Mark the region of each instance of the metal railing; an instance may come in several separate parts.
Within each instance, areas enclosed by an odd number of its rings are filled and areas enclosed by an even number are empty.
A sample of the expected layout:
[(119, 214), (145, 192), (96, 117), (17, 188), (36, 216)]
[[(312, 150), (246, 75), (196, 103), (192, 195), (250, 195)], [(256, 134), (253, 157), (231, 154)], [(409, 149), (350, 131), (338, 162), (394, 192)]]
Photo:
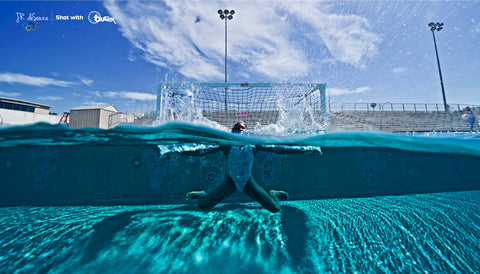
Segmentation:
[[(361, 103), (340, 103), (334, 104), (328, 103), (328, 108), (329, 112), (342, 111), (389, 111), (438, 112), (445, 112), (443, 103), (392, 103), (388, 102), (384, 103), (367, 103), (363, 102)], [(109, 117), (109, 128), (112, 128), (120, 124), (130, 124), (151, 125), (156, 119), (156, 113), (155, 104), (149, 104), (147, 105), (137, 106), (124, 112), (114, 114)], [(465, 111), (465, 107), (469, 106), (478, 113), (480, 113), (480, 105), (464, 104), (450, 104), (450, 111), (452, 112), (456, 111), (463, 112)]]
[[(342, 103), (340, 109), (342, 111), (398, 111), (431, 112), (444, 112), (445, 110), (443, 104), (435, 103), (392, 103), (388, 102), (386, 103)], [(469, 105), (473, 109), (479, 110), (480, 106), (468, 104), (450, 104), (450, 111), (465, 111), (465, 107)], [(332, 112), (332, 106), (329, 106), (329, 110)], [(335, 112), (335, 107), (333, 110)]]

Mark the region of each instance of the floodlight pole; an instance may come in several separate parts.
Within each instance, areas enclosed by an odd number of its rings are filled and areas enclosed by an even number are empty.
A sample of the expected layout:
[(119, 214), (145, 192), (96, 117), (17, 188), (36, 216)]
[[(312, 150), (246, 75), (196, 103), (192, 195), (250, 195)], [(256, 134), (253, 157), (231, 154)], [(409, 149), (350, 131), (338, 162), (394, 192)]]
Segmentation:
[(438, 53), (435, 36), (434, 32), (435, 30), (439, 31), (444, 28), (443, 27), (444, 24), (442, 23), (437, 22), (437, 23), (432, 22), (427, 25), (429, 26), (432, 33), (435, 49), (437, 62), (440, 80), (441, 87), (443, 99), (444, 106), (445, 112), (448, 112), (450, 106), (447, 104), (446, 99), (441, 70)]
[(226, 18), (224, 19), (225, 25), (225, 83), (227, 83), (227, 20)]
[[(233, 19), (233, 14), (235, 14), (235, 12), (234, 10), (230, 10), (224, 9), (226, 10), (220, 10), (219, 8), (218, 13), (221, 19), (225, 21), (225, 83), (227, 83), (227, 19), (229, 20)], [(225, 111), (227, 111), (227, 86), (225, 86)]]

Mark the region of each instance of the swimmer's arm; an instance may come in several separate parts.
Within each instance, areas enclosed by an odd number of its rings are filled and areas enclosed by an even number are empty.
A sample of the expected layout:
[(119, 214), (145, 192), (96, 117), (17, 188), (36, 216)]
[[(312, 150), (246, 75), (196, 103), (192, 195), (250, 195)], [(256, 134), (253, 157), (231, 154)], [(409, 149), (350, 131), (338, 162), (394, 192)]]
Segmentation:
[(161, 154), (161, 157), (164, 158), (168, 156), (197, 156), (199, 157), (215, 153), (220, 151), (224, 152), (226, 148), (224, 147), (226, 146), (217, 146), (215, 147), (211, 147), (199, 149), (189, 150), (172, 150)]
[(257, 145), (256, 148), (257, 152), (259, 150), (272, 153), (281, 154), (312, 154), (316, 154), (321, 155), (322, 153), (321, 148), (318, 146), (297, 146), (275, 145)]
[(219, 146), (217, 147), (204, 149), (189, 151), (185, 151), (177, 154), (180, 154), (184, 156), (204, 156), (206, 155), (224, 151), (223, 146)]

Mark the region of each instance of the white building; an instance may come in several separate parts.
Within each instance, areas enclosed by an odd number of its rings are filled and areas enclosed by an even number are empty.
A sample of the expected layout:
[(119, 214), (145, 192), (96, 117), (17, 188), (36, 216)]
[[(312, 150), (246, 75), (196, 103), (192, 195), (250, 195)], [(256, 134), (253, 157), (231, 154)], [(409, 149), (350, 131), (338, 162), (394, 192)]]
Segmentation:
[(113, 127), (110, 122), (110, 116), (119, 112), (113, 105), (109, 104), (102, 104), (104, 105), (83, 106), (75, 108), (70, 110), (70, 127), (75, 129), (89, 127), (96, 127), (104, 129), (108, 129)]
[(49, 114), (51, 106), (16, 99), (6, 98), (0, 97), (0, 126), (7, 126), (22, 125), (31, 124), (39, 122), (44, 122), (48, 123), (55, 124), (59, 123), (61, 116)]

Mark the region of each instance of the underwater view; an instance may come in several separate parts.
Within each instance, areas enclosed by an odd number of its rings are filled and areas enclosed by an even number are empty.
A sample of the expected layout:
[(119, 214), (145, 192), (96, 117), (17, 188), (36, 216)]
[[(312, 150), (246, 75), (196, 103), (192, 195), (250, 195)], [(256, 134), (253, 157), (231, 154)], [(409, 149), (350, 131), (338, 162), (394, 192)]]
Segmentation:
[[(309, 136), (276, 136), (251, 133), (238, 135), (202, 126), (176, 122), (154, 127), (122, 126), (109, 130), (91, 128), (75, 130), (63, 125), (40, 124), (0, 129), (2, 187), (0, 216), (0, 271), (7, 273), (188, 273), (243, 273), (247, 271), (255, 273), (369, 273), (373, 272), (388, 273), (412, 272), (475, 273), (480, 271), (478, 266), (480, 237), (480, 193), (476, 167), (480, 164), (480, 140), (476, 133), (453, 133), (391, 134), (379, 132), (347, 132), (316, 134)], [(290, 195), (290, 200), (282, 201), (280, 213), (271, 213), (239, 191), (209, 211), (198, 210), (195, 201), (184, 200), (187, 191), (212, 189), (219, 182), (207, 175), (223, 176), (225, 160), (221, 157), (164, 156), (165, 150), (194, 148), (229, 144), (250, 144), (267, 146), (292, 147), (300, 150), (299, 155), (256, 154), (253, 171), (262, 187), (286, 190)], [(310, 154), (309, 147), (316, 147), (321, 153)], [(25, 170), (25, 159), (30, 167)]]
[(179, 0), (137, 1), (19, 1), (0, 1), (0, 167), (0, 273), (402, 273), (480, 273), (480, 125), (480, 77), (480, 1), (318, 1), (314, 0), (192, 1)]
[(210, 212), (201, 212), (193, 206), (124, 206), (102, 207), (87, 206), (77, 207), (13, 207), (1, 209), (0, 222), (2, 226), (0, 241), (1, 250), (0, 267), (3, 273), (183, 273), (191, 272), (204, 273), (273, 273), (407, 273), (427, 272), (446, 273), (479, 273), (479, 211), (480, 191), (471, 191), (394, 197), (293, 201), (283, 203), (281, 214), (272, 214), (252, 203), (223, 205)]
[(269, 273), (279, 271), (283, 273), (394, 272), (449, 272), (478, 273), (479, 217), (478, 213), (479, 191), (386, 197), (328, 200), (315, 200), (284, 202), (281, 214), (272, 214), (253, 204), (222, 205), (210, 212), (202, 212), (191, 206), (43, 207), (20, 207), (2, 208), (0, 220), (2, 227), (0, 244), (4, 253), (0, 258), (2, 273), (63, 273), (67, 272), (84, 273), (123, 273), (196, 272), (201, 273), (222, 272), (243, 273), (248, 270), (257, 273)]

